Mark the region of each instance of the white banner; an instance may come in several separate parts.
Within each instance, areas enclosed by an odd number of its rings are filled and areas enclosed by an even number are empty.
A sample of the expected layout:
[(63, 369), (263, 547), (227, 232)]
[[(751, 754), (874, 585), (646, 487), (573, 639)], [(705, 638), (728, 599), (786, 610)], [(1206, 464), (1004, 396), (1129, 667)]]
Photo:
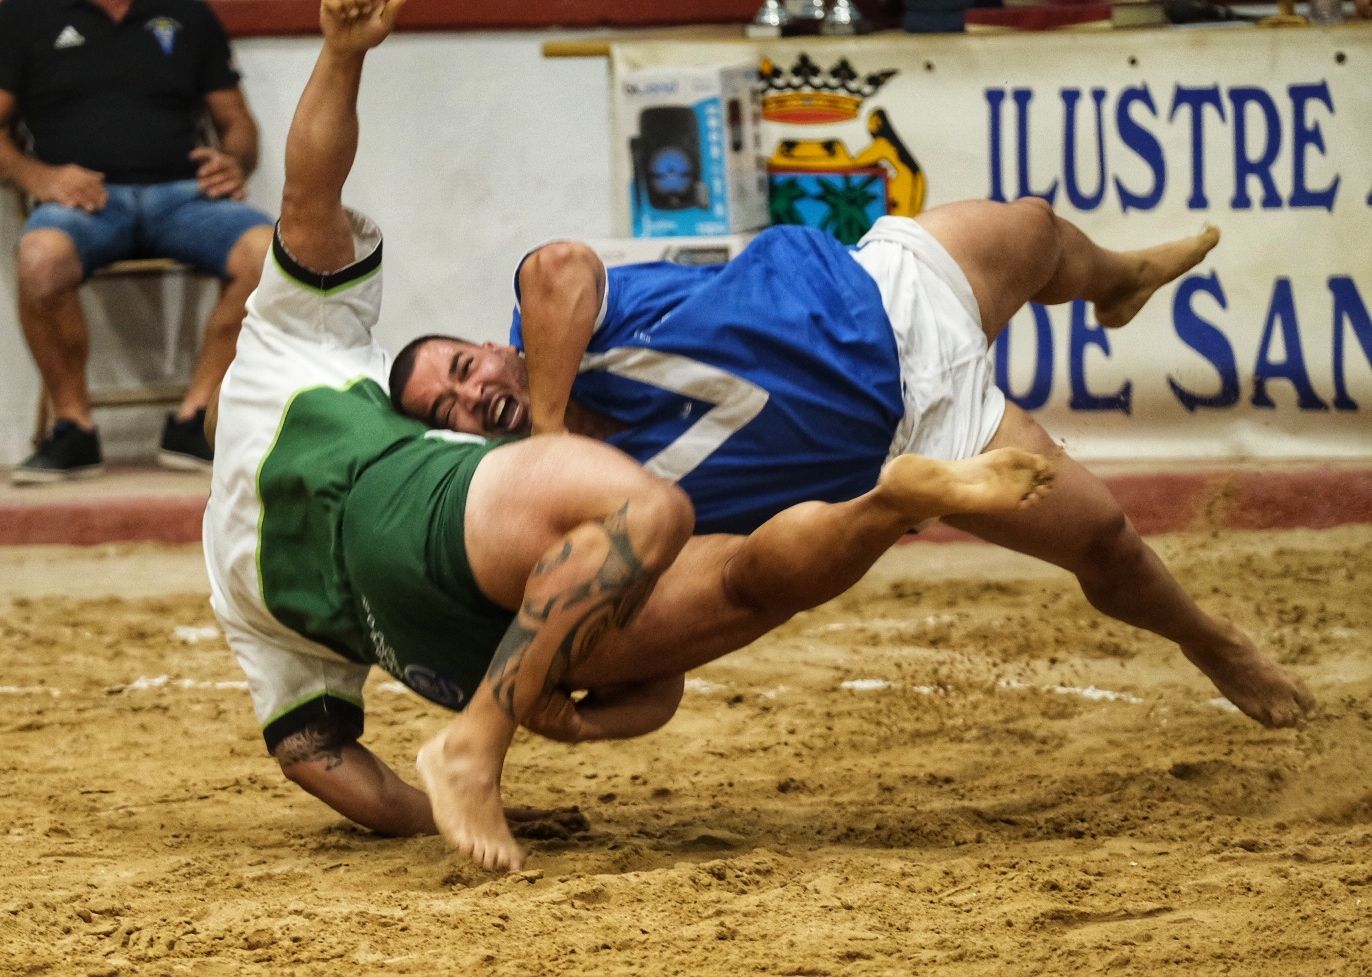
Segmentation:
[[(864, 207), (910, 213), (960, 199), (1040, 196), (1107, 248), (1140, 247), (1217, 225), (1224, 239), (1202, 265), (1159, 293), (1128, 328), (1105, 332), (1084, 303), (1022, 310), (997, 349), (1000, 385), (1085, 459), (1372, 456), (1372, 84), (1372, 26), (1323, 29), (1186, 29), (982, 36), (906, 36), (701, 44), (615, 45), (613, 73), (654, 65), (734, 63), (751, 46), (769, 79), (764, 102), (763, 148), (773, 165), (773, 217), (823, 224), (843, 238), (862, 226)], [(616, 187), (628, 186), (628, 159), (616, 152)], [(819, 174), (777, 184), (808, 168)]]

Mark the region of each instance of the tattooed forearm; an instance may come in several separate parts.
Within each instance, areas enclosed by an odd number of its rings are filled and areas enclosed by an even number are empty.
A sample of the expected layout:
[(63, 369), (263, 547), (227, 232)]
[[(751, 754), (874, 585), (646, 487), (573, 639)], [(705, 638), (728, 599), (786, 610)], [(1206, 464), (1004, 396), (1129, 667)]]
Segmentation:
[(577, 532), (567, 539), (558, 554), (539, 561), (530, 576), (529, 589), (534, 590), (544, 577), (564, 567), (581, 552), (594, 546), (608, 550), (599, 568), (589, 576), (571, 581), (550, 595), (526, 600), (495, 653), (485, 678), (491, 682), (495, 700), (511, 719), (516, 719), (515, 686), (526, 653), (543, 631), (552, 626), (564, 632), (550, 658), (543, 686), (544, 693), (558, 685), (571, 667), (581, 659), (607, 629), (623, 627), (644, 604), (656, 581), (656, 575), (648, 572), (636, 554), (628, 532), (628, 503), (617, 512), (594, 526), (599, 541)]
[(320, 724), (307, 727), (284, 738), (273, 750), (273, 754), (283, 768), (301, 762), (316, 760), (325, 760), (325, 770), (333, 770), (343, 763), (342, 749), (346, 744), (353, 741), (354, 737), (340, 727)]

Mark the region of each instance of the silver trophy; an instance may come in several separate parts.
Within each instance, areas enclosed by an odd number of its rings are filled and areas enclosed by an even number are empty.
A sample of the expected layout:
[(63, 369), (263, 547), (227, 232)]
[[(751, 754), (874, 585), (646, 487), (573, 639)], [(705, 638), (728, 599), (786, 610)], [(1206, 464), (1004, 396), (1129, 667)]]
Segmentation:
[(765, 0), (753, 19), (751, 26), (758, 29), (757, 33), (761, 35), (779, 36), (786, 30), (792, 19), (791, 15), (781, 0)]
[(786, 5), (793, 21), (800, 22), (811, 22), (812, 32), (824, 19), (827, 12), (825, 0), (788, 0)]
[(827, 13), (820, 26), (820, 33), (826, 35), (852, 35), (868, 33), (871, 28), (861, 13), (850, 0), (833, 0), (833, 6)]

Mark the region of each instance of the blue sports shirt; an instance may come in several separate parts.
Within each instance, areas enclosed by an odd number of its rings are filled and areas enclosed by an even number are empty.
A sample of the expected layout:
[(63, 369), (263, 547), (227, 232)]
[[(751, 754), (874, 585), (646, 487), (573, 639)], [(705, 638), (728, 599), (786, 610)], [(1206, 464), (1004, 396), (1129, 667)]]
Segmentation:
[[(697, 532), (748, 532), (782, 509), (806, 500), (845, 501), (872, 489), (904, 411), (895, 340), (875, 282), (844, 246), (826, 233), (802, 227), (780, 226), (765, 231), (726, 265), (686, 267), (664, 262), (609, 268), (605, 304), (572, 389), (572, 400), (628, 426), (608, 440), (656, 473), (677, 481), (696, 506)], [(523, 350), (520, 312), (516, 307), (510, 343)]]

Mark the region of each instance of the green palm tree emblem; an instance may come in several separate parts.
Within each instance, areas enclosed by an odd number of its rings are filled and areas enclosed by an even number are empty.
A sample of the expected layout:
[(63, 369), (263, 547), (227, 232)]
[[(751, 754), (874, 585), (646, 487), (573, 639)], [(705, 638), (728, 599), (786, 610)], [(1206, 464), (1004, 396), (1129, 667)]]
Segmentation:
[(879, 192), (870, 189), (880, 178), (874, 174), (855, 180), (852, 176), (844, 174), (840, 180), (817, 179), (820, 189), (815, 198), (827, 207), (828, 211), (820, 226), (845, 244), (855, 244), (870, 229), (872, 221), (867, 212), (868, 207), (879, 199)]
[(792, 178), (775, 180), (770, 189), (769, 211), (771, 224), (803, 225), (805, 221), (797, 205), (802, 200), (809, 196), (798, 180)]

